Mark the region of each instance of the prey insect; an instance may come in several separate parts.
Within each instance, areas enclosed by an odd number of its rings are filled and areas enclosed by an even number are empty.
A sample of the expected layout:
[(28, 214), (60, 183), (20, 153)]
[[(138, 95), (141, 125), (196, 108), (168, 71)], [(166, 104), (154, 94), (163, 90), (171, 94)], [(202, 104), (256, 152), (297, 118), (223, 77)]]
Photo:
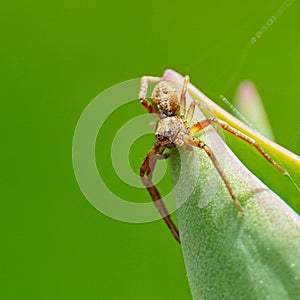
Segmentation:
[[(236, 207), (240, 213), (244, 213), (243, 209), (232, 189), (228, 180), (213, 152), (208, 146), (194, 135), (208, 126), (214, 124), (251, 145), (272, 165), (283, 174), (287, 174), (256, 142), (255, 140), (230, 126), (225, 122), (215, 117), (207, 118), (193, 124), (193, 120), (195, 108), (201, 104), (196, 101), (192, 101), (188, 108), (186, 102), (189, 81), (189, 77), (185, 76), (182, 88), (176, 83), (157, 77), (145, 76), (141, 78), (141, 83), (139, 97), (141, 103), (149, 113), (154, 114), (159, 117), (156, 124), (154, 145), (145, 158), (140, 168), (140, 176), (161, 216), (170, 230), (175, 239), (180, 243), (180, 239), (178, 230), (171, 218), (159, 192), (152, 180), (152, 174), (158, 159), (165, 159), (169, 157), (169, 153), (165, 153), (165, 150), (175, 147), (181, 147), (188, 151), (192, 151), (196, 147), (204, 150), (212, 162), (220, 177), (224, 183)], [(147, 101), (146, 96), (149, 83), (156, 84), (152, 93), (151, 99), (151, 103)]]

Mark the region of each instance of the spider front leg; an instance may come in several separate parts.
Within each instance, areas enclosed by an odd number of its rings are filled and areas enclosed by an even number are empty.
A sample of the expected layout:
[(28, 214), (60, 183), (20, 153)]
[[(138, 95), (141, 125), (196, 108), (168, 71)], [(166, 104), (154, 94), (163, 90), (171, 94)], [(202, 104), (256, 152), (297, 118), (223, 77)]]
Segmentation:
[(146, 96), (149, 82), (150, 83), (158, 83), (163, 80), (162, 78), (158, 77), (147, 76), (143, 76), (141, 79), (140, 90), (139, 94), (139, 98), (141, 103), (149, 113), (151, 113), (153, 112), (153, 108), (151, 104), (146, 100)]
[(255, 148), (269, 163), (284, 175), (287, 175), (287, 172), (281, 167), (263, 150), (261, 146), (258, 145), (254, 139), (246, 135), (232, 127), (225, 122), (215, 117), (213, 117), (204, 120), (193, 125), (190, 129), (190, 133), (192, 134), (197, 132), (212, 124), (216, 124), (217, 125), (228, 132), (232, 134), (238, 138), (246, 142)]
[(180, 114), (184, 116), (186, 108), (186, 99), (187, 89), (189, 82), (189, 76), (186, 75), (184, 79), (182, 93), (181, 91), (180, 104)]
[(166, 207), (158, 190), (152, 181), (152, 175), (157, 159), (164, 159), (170, 156), (167, 154), (162, 154), (163, 150), (155, 146), (148, 152), (148, 153), (145, 159), (140, 168), (140, 176), (143, 183), (147, 189), (153, 201), (161, 216), (170, 230), (175, 239), (180, 243), (179, 233), (177, 227), (173, 222)]
[(187, 111), (185, 116), (188, 123), (190, 124), (192, 121), (194, 116), (195, 108), (197, 105), (200, 109), (203, 108), (203, 109), (208, 111), (210, 110), (208, 106), (203, 103), (199, 102), (194, 100), (195, 101), (192, 101)]
[(214, 166), (219, 174), (227, 189), (235, 205), (239, 211), (243, 214), (243, 210), (233, 191), (229, 182), (226, 176), (216, 158), (211, 149), (203, 142), (196, 138), (189, 136), (188, 135), (185, 139), (185, 143), (189, 145), (197, 147), (204, 150), (211, 160)]

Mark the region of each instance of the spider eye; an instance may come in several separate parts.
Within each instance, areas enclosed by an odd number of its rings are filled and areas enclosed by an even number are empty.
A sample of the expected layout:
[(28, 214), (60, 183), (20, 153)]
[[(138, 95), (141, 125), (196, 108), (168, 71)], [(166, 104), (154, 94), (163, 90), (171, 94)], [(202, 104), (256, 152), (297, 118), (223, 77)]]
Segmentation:
[(164, 139), (164, 137), (163, 136), (159, 134), (155, 134), (155, 136), (159, 141), (163, 141)]
[(168, 88), (164, 87), (162, 90), (163, 93), (166, 94), (168, 93)]

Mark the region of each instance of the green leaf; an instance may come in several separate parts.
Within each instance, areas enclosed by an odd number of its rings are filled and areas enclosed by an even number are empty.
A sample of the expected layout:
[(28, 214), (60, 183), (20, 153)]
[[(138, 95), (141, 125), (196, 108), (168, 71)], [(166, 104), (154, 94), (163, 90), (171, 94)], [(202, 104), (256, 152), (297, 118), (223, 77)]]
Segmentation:
[[(200, 137), (213, 150), (244, 210), (244, 216), (237, 210), (224, 184), (218, 175), (209, 158), (203, 150), (186, 151), (181, 149), (172, 151), (170, 159), (172, 177), (175, 185), (174, 191), (175, 201), (178, 207), (177, 216), (187, 274), (192, 293), (194, 299), (299, 299), (300, 291), (300, 218), (285, 202), (255, 176), (241, 163), (214, 130), (208, 130), (206, 134)], [(299, 179), (299, 158), (288, 151), (250, 130), (206, 99), (206, 103), (213, 108), (216, 115), (256, 139), (271, 156), (275, 153), (276, 157), (297, 183)], [(287, 198), (291, 198), (295, 207), (299, 207), (299, 192), (293, 183), (289, 186), (294, 188), (292, 196), (286, 191)], [(169, 70), (164, 75), (166, 79), (181, 80), (178, 74)], [(203, 100), (204, 95), (199, 96), (198, 91), (191, 85), (189, 91), (194, 97)], [(285, 185), (286, 181), (291, 182), (290, 178), (284, 176), (275, 170), (281, 178), (281, 183)], [(260, 169), (269, 164), (263, 160), (258, 160)], [(243, 142), (235, 139), (235, 143), (239, 144)]]

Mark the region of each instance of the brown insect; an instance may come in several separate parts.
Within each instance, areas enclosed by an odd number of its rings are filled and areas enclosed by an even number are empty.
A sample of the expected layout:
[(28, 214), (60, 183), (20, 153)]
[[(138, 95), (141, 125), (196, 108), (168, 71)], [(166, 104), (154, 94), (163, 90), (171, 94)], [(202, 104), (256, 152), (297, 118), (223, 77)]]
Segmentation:
[[(227, 178), (211, 149), (203, 142), (193, 135), (211, 124), (215, 124), (251, 145), (270, 163), (283, 174), (287, 174), (253, 139), (230, 126), (225, 122), (215, 117), (208, 118), (194, 124), (192, 122), (196, 106), (200, 106), (199, 102), (193, 101), (186, 110), (186, 98), (189, 81), (189, 77), (185, 76), (182, 88), (176, 83), (156, 77), (145, 76), (141, 78), (141, 83), (139, 97), (141, 103), (149, 113), (155, 114), (158, 118), (155, 131), (155, 142), (153, 148), (149, 151), (140, 168), (140, 176), (160, 214), (170, 230), (175, 239), (180, 243), (180, 239), (178, 230), (171, 218), (158, 190), (152, 181), (152, 175), (157, 159), (165, 159), (169, 157), (169, 153), (163, 153), (168, 148), (172, 148), (178, 146), (190, 151), (195, 147), (203, 149), (211, 160), (225, 185), (237, 209), (243, 214), (243, 210), (233, 191)], [(152, 103), (150, 104), (146, 99), (147, 88), (149, 83), (156, 83), (151, 97)]]

